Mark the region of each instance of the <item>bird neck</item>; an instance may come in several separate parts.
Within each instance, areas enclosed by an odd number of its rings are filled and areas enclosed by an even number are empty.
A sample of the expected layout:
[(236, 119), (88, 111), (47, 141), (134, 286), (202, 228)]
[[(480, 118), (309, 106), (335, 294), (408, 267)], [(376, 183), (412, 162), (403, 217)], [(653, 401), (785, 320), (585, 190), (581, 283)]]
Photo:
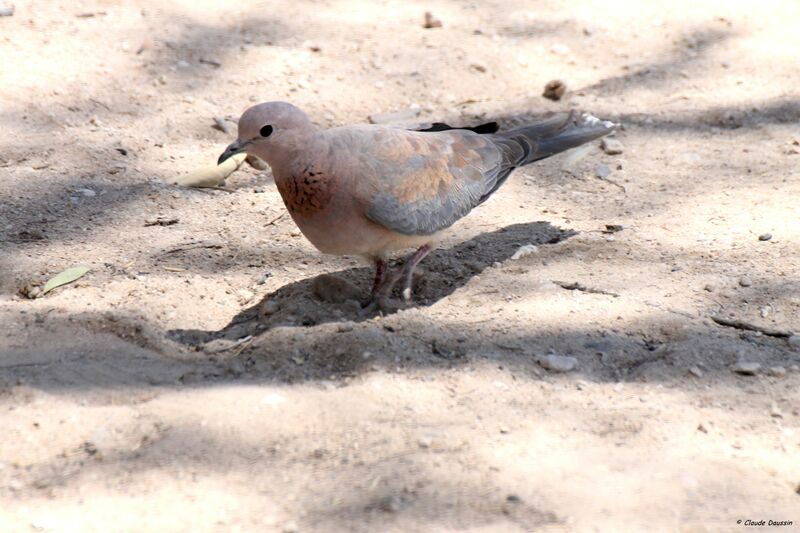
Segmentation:
[(299, 162), (307, 161), (313, 154), (318, 153), (319, 140), (317, 135), (312, 132), (309, 134), (295, 134), (281, 138), (279, 142), (267, 143), (257, 146), (253, 154), (265, 161), (273, 170), (275, 174), (295, 173)]

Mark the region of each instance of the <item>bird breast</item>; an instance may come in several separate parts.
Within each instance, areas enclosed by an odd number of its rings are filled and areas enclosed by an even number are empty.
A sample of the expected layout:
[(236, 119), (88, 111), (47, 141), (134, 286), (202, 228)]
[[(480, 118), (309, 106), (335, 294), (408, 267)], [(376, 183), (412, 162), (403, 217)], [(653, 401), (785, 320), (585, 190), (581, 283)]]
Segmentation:
[(287, 208), (292, 215), (310, 216), (323, 210), (327, 207), (333, 195), (333, 183), (329, 176), (311, 169), (306, 169), (300, 172), (291, 174), (287, 177), (276, 179), (276, 184)]

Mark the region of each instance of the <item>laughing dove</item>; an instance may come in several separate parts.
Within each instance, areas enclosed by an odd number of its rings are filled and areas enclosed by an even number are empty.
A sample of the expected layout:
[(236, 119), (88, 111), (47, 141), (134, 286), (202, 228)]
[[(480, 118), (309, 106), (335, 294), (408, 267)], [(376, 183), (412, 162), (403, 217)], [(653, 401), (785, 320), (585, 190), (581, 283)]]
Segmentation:
[[(440, 234), (492, 195), (515, 169), (601, 137), (612, 131), (616, 125), (584, 114), (562, 114), (525, 126), (499, 133), (493, 123), (473, 130), (451, 128), (439, 122), (426, 131), (413, 131), (377, 125), (356, 125), (323, 130), (317, 129), (300, 109), (285, 102), (268, 102), (246, 109), (238, 124), (238, 139), (227, 147), (219, 159), (219, 164), (237, 153), (245, 152), (263, 159), (272, 169), (276, 185), (295, 223), (312, 244), (324, 253), (361, 256), (375, 263), (376, 271), (369, 309), (386, 309), (392, 289), (400, 279), (404, 279), (403, 298), (410, 299), (413, 269), (434, 247)], [(386, 261), (393, 253), (416, 248), (393, 274), (387, 273)]]

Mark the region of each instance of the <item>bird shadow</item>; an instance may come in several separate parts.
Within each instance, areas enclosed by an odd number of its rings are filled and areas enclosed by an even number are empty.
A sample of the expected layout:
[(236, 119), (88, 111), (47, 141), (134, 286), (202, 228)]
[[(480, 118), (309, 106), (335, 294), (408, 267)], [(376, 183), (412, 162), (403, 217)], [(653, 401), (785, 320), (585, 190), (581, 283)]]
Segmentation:
[[(287, 284), (268, 294), (264, 298), (235, 315), (226, 326), (218, 330), (178, 329), (167, 332), (170, 338), (184, 345), (199, 346), (217, 340), (232, 341), (260, 334), (277, 327), (309, 327), (331, 322), (361, 322), (375, 317), (364, 314), (358, 300), (346, 297), (321, 299), (331, 292), (317, 289), (322, 284), (330, 284), (332, 275), (336, 284), (346, 281), (351, 290), (354, 285), (366, 299), (372, 279), (372, 268), (356, 267), (316, 276)], [(477, 235), (450, 248), (437, 250), (430, 254), (420, 266), (414, 280), (412, 303), (395, 311), (410, 307), (428, 307), (448, 296), (492, 265), (509, 259), (524, 245), (542, 246), (561, 242), (577, 234), (574, 230), (560, 228), (542, 221), (509, 225), (491, 232)]]

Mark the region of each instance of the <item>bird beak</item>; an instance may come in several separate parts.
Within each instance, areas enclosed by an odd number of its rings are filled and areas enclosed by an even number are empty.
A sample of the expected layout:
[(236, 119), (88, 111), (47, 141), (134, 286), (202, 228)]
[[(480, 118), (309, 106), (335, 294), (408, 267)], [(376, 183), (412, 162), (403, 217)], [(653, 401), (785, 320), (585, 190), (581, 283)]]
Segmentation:
[(220, 165), (225, 161), (234, 155), (244, 152), (249, 144), (249, 141), (243, 141), (239, 139), (230, 144), (220, 156), (219, 156), (217, 164)]

